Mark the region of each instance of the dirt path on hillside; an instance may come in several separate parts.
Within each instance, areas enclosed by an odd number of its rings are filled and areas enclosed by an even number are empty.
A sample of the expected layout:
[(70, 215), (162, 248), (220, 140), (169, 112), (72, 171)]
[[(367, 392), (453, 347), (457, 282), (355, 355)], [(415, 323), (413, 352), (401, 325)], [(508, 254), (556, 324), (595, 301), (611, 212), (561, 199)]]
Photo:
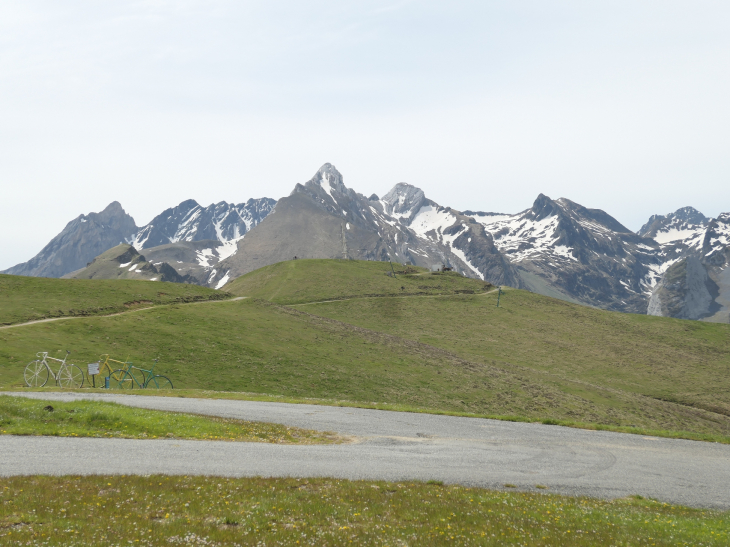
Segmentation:
[[(280, 305), (292, 307), (324, 303), (340, 302), (361, 299), (395, 298), (405, 299), (408, 298), (431, 298), (455, 296), (481, 296), (497, 292), (500, 289), (494, 289), (483, 293), (456, 293), (446, 294), (424, 295), (405, 295), (401, 296), (393, 295), (369, 296), (349, 297), (345, 297), (331, 300), (317, 301), (295, 304), (282, 304)], [(507, 292), (503, 287), (502, 292)]]
[(37, 324), (64, 320), (85, 319), (99, 317), (111, 317), (129, 314), (142, 311), (173, 305), (187, 305), (212, 303), (231, 302), (248, 298), (249, 297), (236, 297), (236, 298), (221, 300), (210, 300), (195, 302), (163, 304), (156, 306), (152, 306), (119, 312), (106, 315), (93, 315), (67, 316), (37, 320), (10, 325), (0, 326), (0, 330), (26, 326)]

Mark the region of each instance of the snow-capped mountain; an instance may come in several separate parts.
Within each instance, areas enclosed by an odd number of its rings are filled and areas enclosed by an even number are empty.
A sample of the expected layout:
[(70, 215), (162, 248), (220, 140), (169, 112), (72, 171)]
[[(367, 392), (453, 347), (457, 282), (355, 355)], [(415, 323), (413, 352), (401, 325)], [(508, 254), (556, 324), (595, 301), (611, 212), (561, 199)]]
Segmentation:
[(291, 194), (277, 202), (276, 209), (254, 230), (238, 244), (238, 253), (220, 263), (218, 276), (232, 279), (262, 266), (294, 258), (348, 258), (364, 260), (389, 260), (429, 267), (442, 264), (453, 267), (457, 271), (497, 284), (524, 286), (516, 271), (494, 246), (491, 236), (474, 220), (427, 200), (420, 189), (402, 183), (395, 186), (382, 200), (373, 194), (369, 199), (345, 186), (341, 175), (333, 165), (326, 163), (305, 183), (296, 185)]
[(526, 284), (533, 291), (603, 308), (645, 314), (651, 287), (652, 268), (658, 265), (659, 245), (653, 240), (634, 233), (602, 210), (586, 208), (565, 198), (553, 200), (541, 193), (530, 209), (514, 215), (465, 211), (485, 227), (492, 236), (498, 249), (515, 265)]
[(696, 229), (705, 227), (709, 219), (700, 212), (691, 207), (685, 207), (667, 215), (652, 215), (647, 222), (637, 233), (642, 236), (647, 237), (651, 237), (661, 244), (666, 243), (680, 239), (686, 239), (692, 236)]
[(138, 250), (184, 241), (216, 240), (225, 243), (236, 242), (268, 215), (277, 201), (267, 198), (259, 199), (249, 199), (246, 203), (236, 204), (222, 202), (205, 207), (200, 206), (195, 200), (187, 200), (172, 208), (165, 210), (145, 226), (141, 228), (129, 242)]
[[(2, 273), (34, 276), (61, 277), (85, 268), (99, 255), (121, 243), (131, 244), (139, 251), (145, 248), (145, 254), (159, 263), (166, 261), (168, 256), (191, 258), (191, 263), (177, 259), (174, 263), (182, 278), (206, 285), (217, 262), (236, 252), (236, 243), (267, 216), (276, 204), (275, 200), (268, 198), (260, 198), (237, 204), (222, 202), (203, 207), (193, 200), (186, 200), (177, 206), (164, 211), (145, 226), (138, 228), (132, 217), (126, 214), (118, 202), (114, 202), (101, 212), (81, 215), (72, 221), (37, 255), (28, 262), (14, 266)], [(168, 246), (177, 244), (180, 248), (177, 253)], [(205, 241), (202, 247), (193, 243)]]
[(694, 209), (687, 207), (665, 216), (653, 216), (641, 230), (655, 239), (660, 246), (658, 273), (648, 306), (648, 314), (659, 315), (688, 319), (708, 319), (716, 321), (730, 322), (730, 256), (730, 213), (724, 213), (715, 218), (707, 218)]

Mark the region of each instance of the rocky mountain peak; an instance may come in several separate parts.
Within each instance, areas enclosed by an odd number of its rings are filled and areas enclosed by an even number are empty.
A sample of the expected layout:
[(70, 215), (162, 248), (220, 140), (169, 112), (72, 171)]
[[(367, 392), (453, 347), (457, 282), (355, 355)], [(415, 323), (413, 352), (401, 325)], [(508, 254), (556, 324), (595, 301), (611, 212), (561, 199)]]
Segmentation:
[(275, 200), (267, 198), (250, 199), (244, 204), (233, 204), (223, 201), (203, 208), (193, 199), (185, 200), (175, 207), (167, 209), (157, 216), (148, 224), (140, 229), (130, 242), (139, 250), (182, 241), (218, 240), (225, 243), (238, 240), (268, 215), (275, 205)]
[(119, 215), (127, 215), (121, 204), (117, 201), (113, 201), (106, 207), (100, 212), (97, 214), (101, 217), (109, 217)]
[(558, 203), (542, 193), (540, 193), (534, 202), (531, 211), (533, 220), (538, 221), (549, 217), (559, 215), (562, 211), (562, 209)]
[(419, 188), (406, 183), (397, 183), (382, 199), (386, 212), (392, 216), (399, 218), (402, 217), (411, 217), (420, 210), (426, 200), (424, 192)]
[(126, 213), (119, 202), (114, 201), (100, 212), (92, 212), (78, 217), (67, 224), (63, 231), (55, 237), (31, 260), (8, 269), (4, 273), (19, 275), (57, 277), (84, 267), (89, 261), (106, 250), (132, 237), (138, 229), (133, 218)]
[(701, 212), (694, 208), (687, 206), (679, 209), (673, 213), (668, 216), (670, 216), (679, 219), (679, 220), (695, 224), (700, 224), (709, 220)]
[(659, 232), (665, 232), (671, 229), (678, 230), (687, 229), (691, 227), (705, 226), (709, 219), (699, 211), (692, 207), (687, 206), (666, 215), (652, 215), (637, 233), (641, 236), (655, 238)]
[(331, 192), (335, 191), (343, 193), (347, 193), (347, 189), (344, 184), (342, 175), (336, 168), (335, 166), (329, 163), (325, 163), (306, 184), (305, 186), (312, 188), (320, 188), (336, 202)]

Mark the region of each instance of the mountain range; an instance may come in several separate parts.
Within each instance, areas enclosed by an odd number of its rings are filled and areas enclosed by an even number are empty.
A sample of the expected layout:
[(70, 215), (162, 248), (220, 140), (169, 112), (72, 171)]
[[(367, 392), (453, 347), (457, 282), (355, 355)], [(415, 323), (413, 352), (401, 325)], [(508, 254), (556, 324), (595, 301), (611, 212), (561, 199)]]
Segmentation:
[(508, 285), (591, 306), (615, 311), (730, 322), (730, 212), (711, 219), (689, 206), (667, 215), (654, 215), (635, 234), (604, 211), (586, 208), (565, 198), (553, 200), (541, 193), (530, 208), (515, 215), (474, 210), (458, 211), (429, 200), (420, 188), (400, 182), (381, 198), (374, 194), (367, 197), (345, 186), (343, 177), (332, 164), (324, 164), (309, 181), (295, 185), (291, 194), (276, 201), (267, 197), (238, 204), (223, 202), (205, 207), (190, 199), (164, 211), (140, 228), (116, 201), (101, 212), (76, 217), (33, 258), (2, 273), (50, 277), (117, 278), (121, 276), (192, 283), (221, 288), (232, 279), (266, 265), (295, 258), (334, 258), (401, 262), (432, 268), (446, 267), (497, 285)]

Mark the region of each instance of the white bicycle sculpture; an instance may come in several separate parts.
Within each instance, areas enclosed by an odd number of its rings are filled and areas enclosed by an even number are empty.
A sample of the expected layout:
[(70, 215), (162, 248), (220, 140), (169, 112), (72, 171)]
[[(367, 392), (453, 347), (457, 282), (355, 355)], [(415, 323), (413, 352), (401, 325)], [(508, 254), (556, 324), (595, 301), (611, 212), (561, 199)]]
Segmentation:
[[(26, 384), (30, 387), (41, 387), (45, 386), (50, 376), (54, 379), (57, 385), (64, 388), (82, 388), (84, 381), (84, 373), (77, 365), (65, 363), (70, 351), (66, 350), (66, 355), (63, 360), (47, 356), (49, 352), (40, 352), (36, 355), (39, 359), (31, 362), (25, 367), (24, 376)], [(49, 365), (48, 360), (55, 361), (61, 363), (58, 373), (54, 374)]]

